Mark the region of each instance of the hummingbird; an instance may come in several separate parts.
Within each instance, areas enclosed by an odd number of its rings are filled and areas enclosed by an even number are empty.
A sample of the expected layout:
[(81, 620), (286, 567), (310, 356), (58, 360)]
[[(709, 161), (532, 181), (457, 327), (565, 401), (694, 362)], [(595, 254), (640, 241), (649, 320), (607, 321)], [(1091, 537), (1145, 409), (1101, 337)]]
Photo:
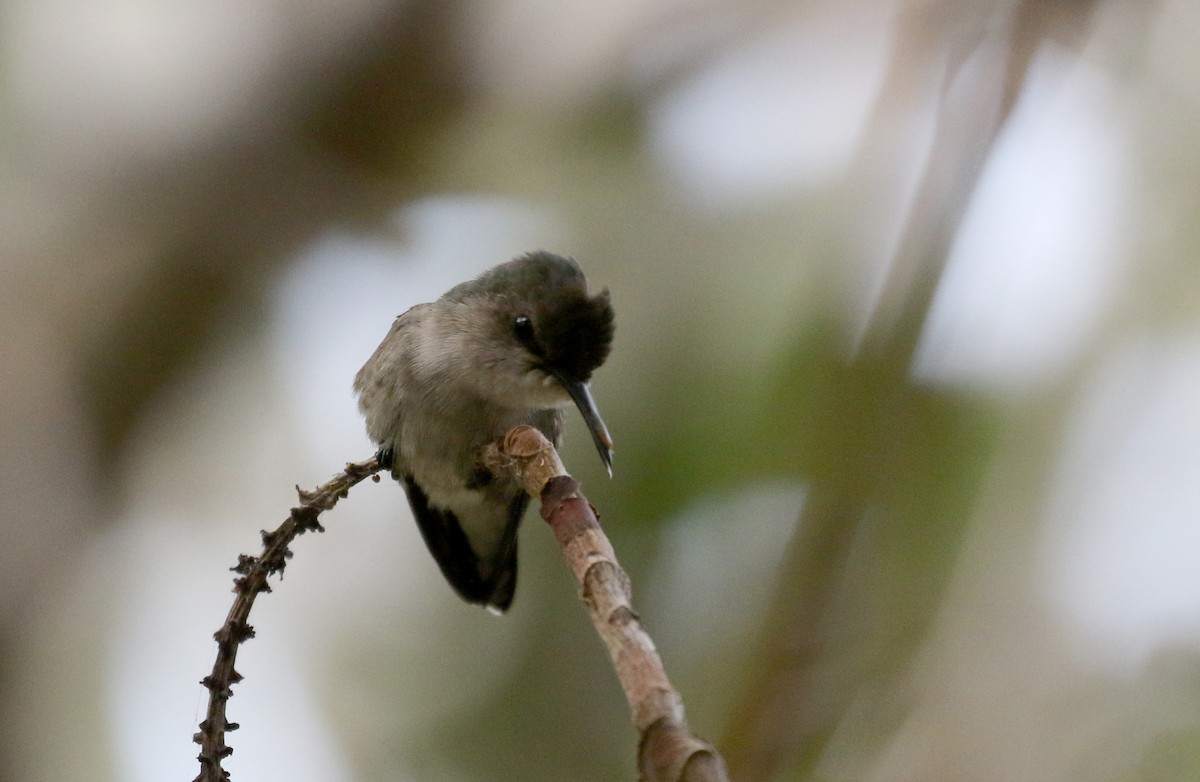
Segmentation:
[(511, 606), (517, 577), (517, 530), (530, 498), (515, 481), (495, 476), (482, 465), (484, 449), (516, 425), (533, 425), (558, 448), (562, 438), (564, 410), (573, 404), (580, 412), (610, 477), (613, 443), (590, 392), (589, 378), (608, 356), (615, 326), (608, 289), (590, 297), (584, 273), (574, 260), (538, 250), (492, 268), (476, 278), (453, 287), (434, 302), (418, 304), (397, 317), (383, 341), (355, 376), (354, 387), (369, 437), (378, 445), (380, 462), (404, 488), (421, 535), (447, 581), (463, 599), (501, 614)]

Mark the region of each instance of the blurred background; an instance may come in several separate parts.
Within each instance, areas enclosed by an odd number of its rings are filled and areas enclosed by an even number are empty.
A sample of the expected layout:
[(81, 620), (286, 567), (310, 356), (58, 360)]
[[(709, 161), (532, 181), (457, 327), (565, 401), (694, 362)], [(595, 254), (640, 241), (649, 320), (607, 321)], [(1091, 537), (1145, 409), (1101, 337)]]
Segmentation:
[[(192, 0), (9, 0), (0, 7), (0, 541), (0, 775), (11, 780), (192, 780), (216, 630), (231, 603), (229, 568), (285, 517), (296, 494), (371, 453), (349, 386), (396, 314), (513, 255), (540, 247), (578, 258), (595, 287), (609, 286), (618, 318), (614, 352), (592, 385), (616, 442), (615, 476), (609, 481), (574, 414), (563, 456), (601, 513), (695, 731), (721, 747), (737, 780), (1112, 780), (1200, 779), (1200, 413), (1200, 5), (1184, 0), (906, 0), (551, 2)], [(637, 742), (620, 689), (545, 526), (532, 513), (522, 533), (522, 574), (513, 611), (499, 619), (457, 600), (420, 542), (399, 486), (365, 482), (324, 519), (328, 533), (299, 539), (285, 578), (254, 609), (258, 637), (240, 650), (227, 769), (235, 780), (630, 780)]]

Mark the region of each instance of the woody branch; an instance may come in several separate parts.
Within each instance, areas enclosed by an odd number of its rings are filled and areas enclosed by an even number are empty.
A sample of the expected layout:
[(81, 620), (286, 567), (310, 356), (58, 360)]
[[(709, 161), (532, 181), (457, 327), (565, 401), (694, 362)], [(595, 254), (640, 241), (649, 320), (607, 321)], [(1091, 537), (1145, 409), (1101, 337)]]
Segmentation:
[(639, 733), (638, 766), (640, 777), (647, 782), (728, 782), (724, 761), (714, 747), (693, 735), (685, 722), (682, 698), (671, 684), (653, 642), (631, 606), (631, 580), (618, 563), (612, 546), (598, 523), (595, 511), (579, 490), (579, 484), (567, 474), (552, 444), (535, 428), (520, 425), (509, 431), (502, 443), (486, 456), (487, 465), (494, 473), (513, 476), (531, 496), (540, 498), (542, 518), (550, 524), (566, 561), (581, 586), (583, 601), (596, 630), (605, 644), (630, 708), (633, 722)]

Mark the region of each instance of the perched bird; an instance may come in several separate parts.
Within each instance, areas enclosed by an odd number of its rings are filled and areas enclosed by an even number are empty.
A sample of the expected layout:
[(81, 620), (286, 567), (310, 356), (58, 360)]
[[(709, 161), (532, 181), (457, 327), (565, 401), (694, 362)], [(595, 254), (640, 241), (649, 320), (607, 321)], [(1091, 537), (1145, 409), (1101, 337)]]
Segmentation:
[(561, 441), (564, 409), (575, 403), (611, 476), (612, 442), (591, 395), (587, 381), (609, 354), (615, 323), (607, 290), (589, 297), (583, 272), (574, 260), (541, 251), (526, 254), (458, 285), (433, 302), (416, 305), (397, 318), (379, 347), (356, 375), (354, 386), (369, 436), (380, 446), (380, 458), (404, 487), (421, 534), (447, 580), (463, 599), (503, 613), (513, 600), (517, 570), (517, 529), (530, 499), (516, 482), (491, 475), (481, 463), (484, 448), (521, 423), (538, 428), (557, 448)]

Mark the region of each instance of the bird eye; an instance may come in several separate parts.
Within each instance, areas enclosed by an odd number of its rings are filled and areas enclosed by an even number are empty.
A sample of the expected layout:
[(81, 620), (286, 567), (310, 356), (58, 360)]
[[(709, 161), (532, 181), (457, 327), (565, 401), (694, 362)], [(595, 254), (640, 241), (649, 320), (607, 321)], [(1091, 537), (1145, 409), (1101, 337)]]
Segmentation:
[(518, 340), (527, 345), (531, 345), (535, 343), (535, 338), (533, 326), (531, 319), (525, 315), (520, 315), (514, 321), (514, 333)]

